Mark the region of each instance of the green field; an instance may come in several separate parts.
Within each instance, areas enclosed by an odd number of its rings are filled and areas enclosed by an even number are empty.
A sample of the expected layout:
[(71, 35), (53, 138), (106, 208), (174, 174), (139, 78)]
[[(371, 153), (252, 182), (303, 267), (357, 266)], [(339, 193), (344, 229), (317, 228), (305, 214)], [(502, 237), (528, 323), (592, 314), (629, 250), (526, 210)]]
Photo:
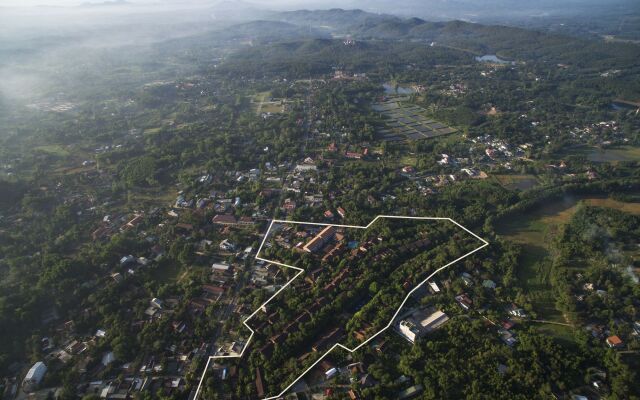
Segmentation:
[(581, 155), (587, 158), (587, 160), (594, 162), (609, 162), (616, 163), (626, 161), (640, 161), (640, 147), (630, 146), (621, 146), (606, 148), (605, 149), (591, 146), (581, 146), (568, 149), (565, 153), (564, 151), (558, 156)]
[[(539, 319), (561, 322), (567, 322), (566, 318), (556, 309), (551, 285), (549, 280), (552, 251), (551, 242), (576, 211), (580, 203), (593, 206), (608, 207), (635, 214), (640, 214), (640, 203), (630, 203), (618, 201), (603, 196), (577, 197), (568, 197), (548, 203), (532, 211), (515, 218), (510, 218), (499, 223), (497, 227), (498, 234), (522, 246), (523, 253), (516, 272), (519, 281), (533, 305)], [(558, 330), (567, 331), (561, 325), (543, 329), (552, 331)]]
[(604, 149), (594, 149), (587, 154), (587, 159), (596, 162), (610, 162), (633, 161), (640, 161), (640, 147), (624, 146), (619, 147)]
[(42, 152), (51, 155), (63, 158), (69, 156), (70, 152), (64, 147), (60, 145), (45, 145), (43, 146), (39, 146), (34, 148), (34, 150)]
[(271, 92), (261, 92), (252, 97), (252, 103), (255, 108), (256, 114), (259, 115), (262, 113), (284, 113), (284, 106), (281, 101), (282, 100), (272, 101), (267, 100), (271, 97)]
[(161, 206), (172, 203), (175, 199), (177, 195), (177, 191), (172, 189), (164, 191), (165, 190), (160, 190), (144, 188), (136, 188), (128, 191), (128, 201), (132, 204), (144, 204), (150, 207), (157, 206)]
[(497, 180), (499, 184), (507, 189), (514, 190), (526, 190), (534, 187), (539, 184), (538, 180), (534, 175), (526, 174), (520, 175), (492, 175)]

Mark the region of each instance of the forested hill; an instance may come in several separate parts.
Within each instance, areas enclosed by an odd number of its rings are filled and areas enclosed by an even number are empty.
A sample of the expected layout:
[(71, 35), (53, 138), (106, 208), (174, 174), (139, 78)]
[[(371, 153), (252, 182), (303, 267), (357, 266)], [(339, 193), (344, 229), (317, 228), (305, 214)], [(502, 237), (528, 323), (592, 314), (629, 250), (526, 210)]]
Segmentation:
[(218, 71), (222, 73), (237, 74), (260, 77), (265, 75), (284, 76), (291, 78), (307, 78), (312, 74), (327, 74), (332, 72), (332, 68), (337, 68), (366, 73), (392, 73), (393, 69), (402, 68), (408, 63), (420, 68), (431, 68), (440, 64), (463, 64), (472, 61), (468, 52), (442, 47), (429, 47), (419, 43), (383, 41), (362, 41), (346, 47), (341, 40), (331, 39), (311, 39), (277, 43), (243, 49), (230, 56)]
[(629, 68), (638, 66), (637, 60), (640, 59), (640, 46), (629, 43), (606, 43), (599, 41), (592, 41), (555, 34), (503, 26), (490, 26), (460, 21), (438, 22), (430, 22), (417, 18), (402, 19), (394, 16), (373, 14), (358, 10), (333, 9), (329, 10), (287, 12), (274, 15), (273, 19), (303, 26), (329, 29), (336, 33), (349, 34), (358, 39), (419, 40), (462, 49), (478, 54), (498, 54), (507, 58), (530, 61), (543, 58), (548, 62), (554, 62), (594, 68)]

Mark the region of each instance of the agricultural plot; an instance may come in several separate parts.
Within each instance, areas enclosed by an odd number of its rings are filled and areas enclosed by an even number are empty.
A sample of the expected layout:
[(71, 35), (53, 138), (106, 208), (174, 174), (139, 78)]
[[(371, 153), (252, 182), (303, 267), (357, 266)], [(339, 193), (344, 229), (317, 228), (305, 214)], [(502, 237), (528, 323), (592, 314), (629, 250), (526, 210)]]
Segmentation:
[(420, 140), (453, 133), (457, 130), (427, 118), (421, 114), (424, 110), (416, 106), (402, 106), (396, 101), (391, 100), (374, 105), (373, 109), (388, 118), (386, 122), (386, 127), (377, 129), (378, 136), (381, 140), (391, 142)]
[(261, 92), (252, 97), (251, 100), (252, 105), (257, 115), (261, 115), (263, 113), (269, 113), (273, 114), (278, 113), (283, 113), (285, 110), (285, 101), (282, 99), (276, 99), (272, 98), (270, 92)]

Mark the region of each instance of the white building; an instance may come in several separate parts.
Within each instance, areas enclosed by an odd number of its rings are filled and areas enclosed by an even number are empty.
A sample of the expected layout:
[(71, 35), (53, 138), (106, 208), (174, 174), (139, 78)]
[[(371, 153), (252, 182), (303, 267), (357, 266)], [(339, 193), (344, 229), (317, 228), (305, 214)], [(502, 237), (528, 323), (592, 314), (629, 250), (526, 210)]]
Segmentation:
[(421, 331), (412, 321), (408, 320), (402, 320), (399, 324), (399, 331), (402, 336), (406, 338), (409, 342), (414, 343), (417, 338), (421, 335)]
[(414, 343), (417, 338), (438, 328), (448, 321), (449, 317), (443, 312), (433, 308), (429, 308), (424, 310), (418, 310), (414, 312), (407, 318), (399, 322), (397, 329), (401, 336), (402, 336), (410, 342)]
[(41, 382), (47, 370), (47, 368), (43, 362), (39, 361), (34, 364), (30, 369), (24, 379), (23, 384), (23, 390), (26, 392), (30, 392), (35, 390)]
[(218, 271), (222, 272), (226, 272), (229, 271), (231, 266), (229, 264), (221, 263), (213, 263), (212, 266), (212, 272)]
[(221, 250), (228, 251), (235, 251), (236, 246), (227, 239), (224, 239), (219, 245), (219, 247)]

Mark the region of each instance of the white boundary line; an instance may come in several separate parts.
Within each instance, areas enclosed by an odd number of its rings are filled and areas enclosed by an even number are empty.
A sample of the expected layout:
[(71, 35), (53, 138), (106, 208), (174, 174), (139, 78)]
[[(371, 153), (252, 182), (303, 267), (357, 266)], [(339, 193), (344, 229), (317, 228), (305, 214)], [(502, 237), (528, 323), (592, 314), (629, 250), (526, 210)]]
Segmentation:
[(266, 305), (282, 291), (288, 286), (300, 275), (305, 272), (303, 269), (275, 261), (266, 259), (259, 256), (263, 246), (272, 228), (274, 223), (311, 225), (324, 226), (331, 226), (347, 228), (366, 229), (373, 225), (380, 218), (397, 219), (428, 220), (442, 220), (451, 222), (465, 231), (483, 243), (482, 245), (458, 258), (437, 269), (413, 288), (406, 296), (386, 326), (356, 347), (351, 349), (339, 343), (335, 344), (303, 372), (290, 384), (277, 395), (265, 398), (262, 400), (271, 400), (280, 398), (309, 371), (314, 367), (337, 347), (339, 347), (352, 353), (354, 352), (390, 327), (410, 296), (436, 274), (442, 270), (452, 265), (489, 245), (488, 242), (451, 218), (439, 217), (421, 217), (405, 216), (377, 215), (370, 223), (365, 226), (332, 224), (282, 220), (272, 220), (267, 230), (256, 254), (255, 259), (267, 262), (298, 271), (295, 276), (288, 281), (242, 322), (248, 328), (251, 333), (247, 341), (239, 355), (215, 356), (209, 357), (199, 383), (193, 400), (197, 400), (207, 371), (210, 363), (213, 359), (236, 358), (241, 358), (249, 345), (255, 332), (247, 323), (260, 309)]

